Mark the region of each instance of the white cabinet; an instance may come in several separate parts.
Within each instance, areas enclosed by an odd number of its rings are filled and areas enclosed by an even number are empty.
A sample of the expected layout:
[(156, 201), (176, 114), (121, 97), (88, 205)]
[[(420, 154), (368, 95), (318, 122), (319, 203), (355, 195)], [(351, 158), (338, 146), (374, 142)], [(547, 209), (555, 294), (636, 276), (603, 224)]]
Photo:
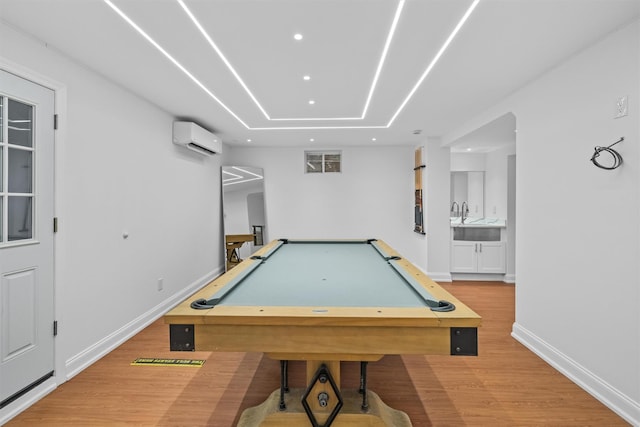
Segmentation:
[(457, 241), (452, 241), (451, 258), (451, 272), (461, 272), (468, 273), (477, 272), (477, 258), (476, 247), (477, 243), (466, 241)]
[(492, 241), (457, 240), (452, 238), (451, 245), (451, 272), (456, 273), (481, 273), (504, 274), (506, 271), (506, 245), (504, 240)]
[(506, 272), (506, 251), (504, 242), (478, 242), (477, 256), (477, 272), (482, 273), (499, 273), (501, 274)]

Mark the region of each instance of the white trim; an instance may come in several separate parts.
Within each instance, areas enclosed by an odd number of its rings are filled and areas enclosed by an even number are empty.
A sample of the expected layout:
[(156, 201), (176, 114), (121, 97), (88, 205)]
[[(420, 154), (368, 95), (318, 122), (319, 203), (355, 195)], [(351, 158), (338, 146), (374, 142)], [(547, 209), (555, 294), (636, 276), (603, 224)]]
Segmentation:
[(31, 390), (21, 397), (0, 410), (0, 425), (3, 425), (24, 411), (57, 388), (56, 379), (57, 378), (53, 377)]
[(60, 82), (49, 78), (35, 71), (0, 56), (0, 67), (8, 72), (35, 83), (55, 91), (65, 88), (65, 85)]
[(514, 338), (557, 370), (597, 399), (632, 425), (640, 425), (640, 404), (619, 391), (575, 361), (552, 346), (530, 331), (514, 322), (511, 335)]
[(516, 283), (516, 276), (517, 275), (508, 273), (504, 275), (504, 279), (503, 280), (505, 283), (514, 284)]
[(507, 283), (506, 278), (505, 274), (478, 273), (452, 273), (451, 275), (453, 280), (470, 281), (490, 281), (494, 282), (497, 281), (502, 281)]
[(67, 375), (65, 380), (69, 380), (132, 337), (148, 326), (163, 315), (170, 309), (218, 276), (224, 272), (222, 265), (215, 270), (198, 279), (185, 288), (168, 298), (111, 334), (105, 337), (69, 359), (65, 362)]
[[(637, 309), (640, 307), (640, 292), (636, 292), (638, 300), (636, 304), (636, 319), (636, 325), (640, 325), (640, 310)], [(635, 420), (636, 425), (640, 425), (640, 409), (636, 409), (636, 413)], [(637, 358), (638, 366), (640, 366), (640, 348), (637, 352)], [(637, 62), (640, 57), (640, 43), (638, 43), (638, 56), (635, 58)], [(640, 328), (638, 328), (638, 337), (636, 342), (640, 344)], [(635, 99), (640, 99), (640, 85), (637, 86), (638, 90), (637, 91), (638, 98)], [(640, 195), (640, 186), (636, 187), (638, 195)], [(635, 159), (636, 163), (640, 158), (640, 153)], [(638, 244), (640, 244), (640, 232), (637, 237), (638, 239)], [(640, 123), (638, 123), (638, 131), (640, 131)], [(637, 217), (638, 211), (636, 210), (635, 216)], [(640, 403), (636, 403), (636, 407), (640, 405)], [(637, 20), (636, 25), (640, 26)]]
[(431, 279), (437, 282), (452, 282), (452, 277), (451, 273), (447, 272), (430, 272), (426, 273)]

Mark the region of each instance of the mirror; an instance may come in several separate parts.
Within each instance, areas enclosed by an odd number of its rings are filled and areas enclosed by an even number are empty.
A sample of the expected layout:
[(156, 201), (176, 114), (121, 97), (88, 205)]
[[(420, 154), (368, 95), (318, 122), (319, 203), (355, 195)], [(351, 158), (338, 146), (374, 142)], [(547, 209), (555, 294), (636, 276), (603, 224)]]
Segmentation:
[(484, 217), (484, 171), (456, 171), (451, 173), (450, 217), (456, 217), (461, 215), (463, 201), (467, 203), (469, 207), (469, 212), (467, 217), (473, 217), (480, 218)]
[(225, 242), (226, 267), (227, 271), (234, 267), (241, 261), (249, 256), (267, 242), (265, 229), (266, 223), (264, 195), (264, 185), (263, 170), (260, 168), (244, 166), (222, 166), (221, 171), (222, 177), (223, 215)]

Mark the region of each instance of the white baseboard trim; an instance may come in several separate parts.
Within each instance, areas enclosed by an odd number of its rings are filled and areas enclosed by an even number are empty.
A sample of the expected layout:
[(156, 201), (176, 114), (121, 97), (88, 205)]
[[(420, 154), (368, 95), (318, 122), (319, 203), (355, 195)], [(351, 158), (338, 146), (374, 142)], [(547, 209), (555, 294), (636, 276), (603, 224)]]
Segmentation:
[(437, 282), (452, 282), (452, 278), (450, 273), (448, 272), (430, 272), (426, 274), (433, 280)]
[(219, 275), (224, 272), (222, 267), (219, 268), (205, 275), (170, 297), (114, 332), (79, 353), (68, 359), (65, 364), (66, 368), (67, 381), (85, 369), (129, 339), (160, 317), (170, 309)]
[(625, 420), (633, 425), (640, 426), (640, 402), (636, 402), (610, 385), (605, 381), (586, 369), (578, 363), (565, 355), (525, 328), (514, 322), (511, 335), (514, 338), (557, 370), (597, 399)]
[(505, 283), (514, 284), (516, 283), (516, 278), (515, 274), (512, 274), (506, 273), (503, 280)]
[(6, 406), (0, 410), (0, 426), (5, 424), (35, 403), (56, 389), (57, 382), (54, 376), (28, 392), (15, 401)]
[(477, 273), (451, 273), (452, 279), (458, 281), (505, 281), (505, 274)]

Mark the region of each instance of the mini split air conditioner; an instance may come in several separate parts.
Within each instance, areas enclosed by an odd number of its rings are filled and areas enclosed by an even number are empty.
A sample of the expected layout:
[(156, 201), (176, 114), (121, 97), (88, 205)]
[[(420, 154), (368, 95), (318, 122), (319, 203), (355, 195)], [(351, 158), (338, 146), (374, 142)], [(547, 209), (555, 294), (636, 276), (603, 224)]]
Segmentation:
[(178, 121), (173, 123), (173, 143), (177, 145), (183, 146), (198, 153), (208, 155), (218, 154), (222, 152), (222, 142), (217, 136), (196, 124), (192, 122)]

